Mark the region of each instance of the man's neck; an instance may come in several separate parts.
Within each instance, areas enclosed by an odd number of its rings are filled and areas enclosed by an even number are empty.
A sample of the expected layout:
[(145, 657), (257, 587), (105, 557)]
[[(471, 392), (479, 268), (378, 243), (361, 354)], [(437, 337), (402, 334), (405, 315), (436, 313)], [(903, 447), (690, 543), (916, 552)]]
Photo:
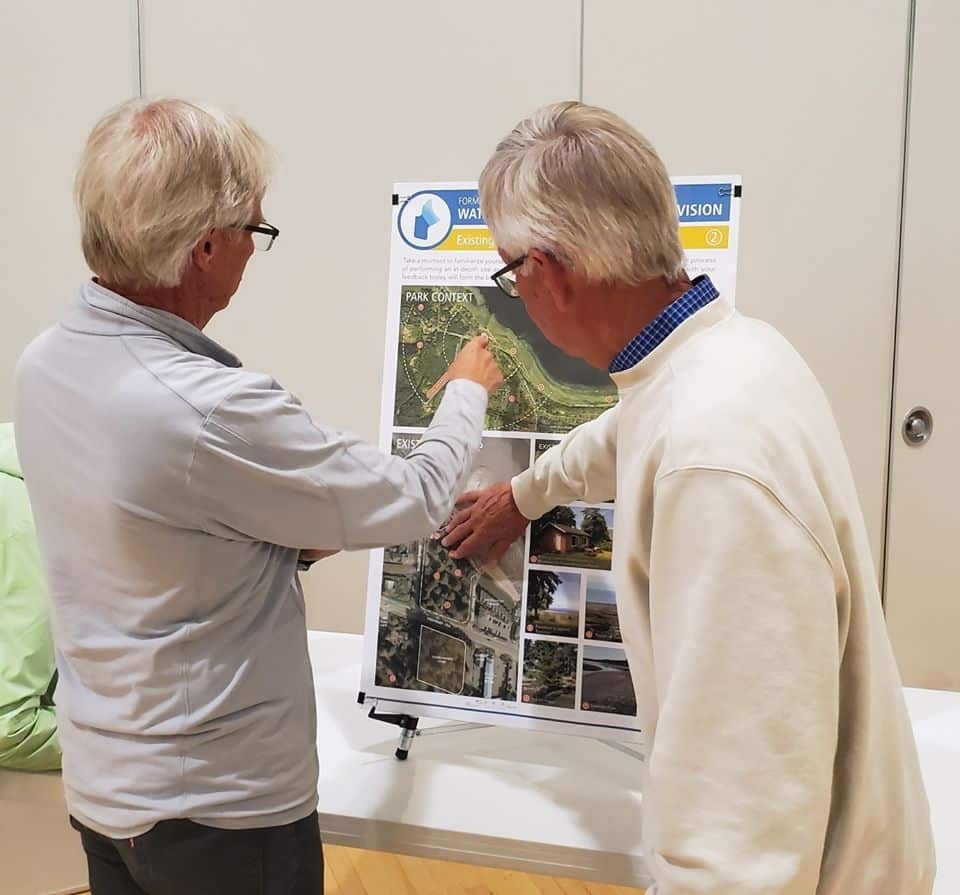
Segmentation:
[(583, 324), (592, 334), (591, 343), (595, 348), (595, 354), (586, 360), (600, 368), (607, 368), (618, 354), (653, 320), (667, 307), (692, 287), (691, 282), (684, 272), (679, 279), (671, 283), (661, 278), (633, 286), (596, 284), (590, 288), (593, 293), (587, 298), (591, 313)]
[(208, 312), (203, 302), (182, 286), (170, 287), (152, 287), (117, 285), (98, 281), (99, 285), (139, 305), (167, 312), (179, 317), (201, 330), (207, 325), (213, 314)]

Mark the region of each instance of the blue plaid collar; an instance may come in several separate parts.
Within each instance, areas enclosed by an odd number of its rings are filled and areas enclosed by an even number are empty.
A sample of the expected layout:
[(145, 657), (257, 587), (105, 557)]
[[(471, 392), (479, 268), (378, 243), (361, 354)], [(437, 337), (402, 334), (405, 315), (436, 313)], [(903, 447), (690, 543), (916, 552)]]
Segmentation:
[(694, 279), (691, 288), (679, 297), (662, 311), (615, 356), (609, 367), (609, 373), (618, 373), (632, 368), (650, 354), (675, 330), (687, 319), (714, 300), (719, 297), (719, 293), (708, 276), (702, 275)]

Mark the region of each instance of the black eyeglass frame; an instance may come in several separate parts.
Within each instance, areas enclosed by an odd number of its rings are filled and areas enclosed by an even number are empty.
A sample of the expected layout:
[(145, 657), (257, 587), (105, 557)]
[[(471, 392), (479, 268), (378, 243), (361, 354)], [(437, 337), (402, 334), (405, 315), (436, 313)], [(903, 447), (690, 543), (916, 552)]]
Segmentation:
[(271, 237), (270, 241), (263, 251), (269, 251), (276, 240), (280, 233), (278, 228), (265, 222), (255, 225), (252, 224), (243, 226), (244, 231), (266, 235)]
[(501, 281), (501, 277), (519, 268), (527, 260), (527, 254), (525, 254), (510, 262), (502, 268), (496, 271), (491, 277), (501, 291), (509, 297), (518, 299), (519, 295), (516, 291), (516, 280), (514, 279), (512, 283), (512, 291), (504, 286)]

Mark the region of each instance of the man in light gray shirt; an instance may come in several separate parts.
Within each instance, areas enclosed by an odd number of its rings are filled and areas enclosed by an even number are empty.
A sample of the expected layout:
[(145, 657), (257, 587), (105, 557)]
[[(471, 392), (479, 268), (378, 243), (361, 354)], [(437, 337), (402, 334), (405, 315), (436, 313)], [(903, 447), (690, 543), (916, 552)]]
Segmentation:
[(402, 459), (314, 422), (296, 398), (268, 376), (243, 370), (237, 358), (201, 332), (211, 316), (228, 305), (254, 247), (269, 249), (278, 232), (262, 220), (261, 202), (271, 170), (266, 144), (241, 120), (179, 101), (131, 101), (104, 117), (90, 136), (76, 180), (85, 255), (97, 279), (86, 283), (63, 319), (26, 349), (18, 367), (17, 422), (20, 451), (49, 584), (60, 681), (58, 695), (67, 804), (87, 851), (93, 893), (314, 893), (322, 891), (322, 859), (316, 816), (316, 717), (298, 567), (301, 552), (378, 547), (423, 537), (443, 523), (478, 451), (487, 398), (502, 378), (482, 336), (469, 343), (450, 369), (445, 398), (417, 448)]

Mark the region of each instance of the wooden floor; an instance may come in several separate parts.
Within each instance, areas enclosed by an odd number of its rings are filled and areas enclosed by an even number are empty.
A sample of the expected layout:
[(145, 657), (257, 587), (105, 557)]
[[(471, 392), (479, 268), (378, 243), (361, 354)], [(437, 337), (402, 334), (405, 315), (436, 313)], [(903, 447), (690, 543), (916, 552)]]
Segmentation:
[(561, 879), (486, 868), (325, 845), (326, 871), (326, 895), (643, 895), (639, 889)]

